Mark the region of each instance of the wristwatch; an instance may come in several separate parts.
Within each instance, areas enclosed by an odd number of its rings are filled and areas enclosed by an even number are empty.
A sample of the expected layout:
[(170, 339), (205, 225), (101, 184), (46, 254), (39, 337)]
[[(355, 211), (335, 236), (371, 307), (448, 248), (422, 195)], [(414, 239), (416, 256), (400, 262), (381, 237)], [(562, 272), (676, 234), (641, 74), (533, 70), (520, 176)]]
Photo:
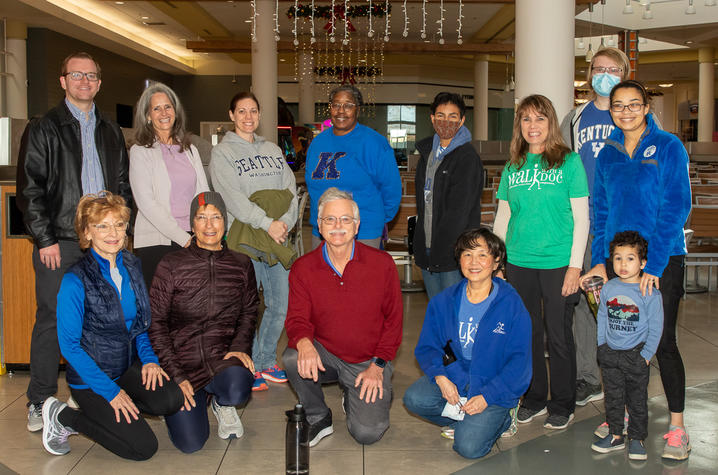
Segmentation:
[(380, 368), (385, 368), (387, 362), (383, 359), (378, 357), (373, 357), (372, 360), (373, 363)]

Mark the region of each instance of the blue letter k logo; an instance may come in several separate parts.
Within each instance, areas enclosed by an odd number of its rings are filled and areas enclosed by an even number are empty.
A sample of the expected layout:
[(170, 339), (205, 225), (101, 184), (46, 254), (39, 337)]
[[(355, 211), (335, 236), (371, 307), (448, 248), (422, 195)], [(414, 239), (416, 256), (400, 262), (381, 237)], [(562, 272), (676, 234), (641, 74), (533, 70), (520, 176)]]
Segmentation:
[(338, 152), (334, 153), (330, 152), (322, 152), (319, 156), (319, 161), (311, 176), (312, 179), (338, 179), (341, 173), (337, 170), (336, 163), (338, 159), (346, 155), (346, 152)]

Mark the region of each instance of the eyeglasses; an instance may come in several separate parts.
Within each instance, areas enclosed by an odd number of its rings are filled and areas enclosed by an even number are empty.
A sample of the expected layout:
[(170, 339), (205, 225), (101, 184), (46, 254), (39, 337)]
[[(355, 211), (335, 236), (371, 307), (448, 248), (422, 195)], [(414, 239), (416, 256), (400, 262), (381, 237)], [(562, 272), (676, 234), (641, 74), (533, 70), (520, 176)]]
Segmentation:
[(348, 225), (356, 221), (355, 217), (345, 215), (340, 217), (330, 216), (323, 217), (319, 218), (325, 225), (334, 226), (338, 221), (344, 225)]
[(87, 73), (79, 71), (66, 72), (65, 76), (67, 76), (71, 79), (75, 81), (79, 81), (83, 79), (83, 77), (88, 79), (87, 80), (91, 82), (97, 82), (100, 78), (100, 74), (96, 72), (87, 72)]
[(199, 214), (195, 216), (194, 220), (200, 223), (205, 224), (209, 221), (213, 223), (218, 223), (223, 220), (223, 216), (221, 215), (206, 216), (206, 215)]
[(592, 71), (596, 73), (602, 74), (607, 72), (614, 75), (619, 74), (624, 70), (622, 68), (614, 67), (592, 67)]
[(107, 234), (114, 228), (118, 233), (122, 233), (126, 231), (128, 223), (123, 221), (120, 221), (113, 224), (102, 223), (96, 224), (92, 224), (96, 231), (102, 234)]
[(348, 103), (330, 103), (330, 106), (331, 110), (336, 111), (344, 110), (347, 111), (352, 111), (357, 105), (354, 103), (346, 102)]
[(615, 103), (611, 105), (611, 111), (615, 113), (619, 113), (623, 112), (627, 109), (632, 112), (637, 112), (641, 110), (647, 104), (639, 103), (630, 103), (626, 105), (622, 104)]

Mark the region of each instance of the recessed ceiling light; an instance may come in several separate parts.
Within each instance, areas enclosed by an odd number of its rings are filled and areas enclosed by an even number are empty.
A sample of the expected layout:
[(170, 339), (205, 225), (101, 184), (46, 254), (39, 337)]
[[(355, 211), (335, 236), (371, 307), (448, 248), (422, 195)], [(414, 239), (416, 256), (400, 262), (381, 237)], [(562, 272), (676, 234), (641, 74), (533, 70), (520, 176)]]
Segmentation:
[(124, 5), (125, 2), (123, 1), (115, 1), (115, 4), (118, 5)]
[(687, 40), (686, 39), (685, 44), (693, 44), (693, 41), (691, 40)]
[(252, 20), (244, 20), (245, 23), (251, 23), (254, 21)]
[(287, 60), (283, 58), (280, 58), (279, 60), (280, 62), (284, 62)]
[(141, 16), (141, 19), (143, 20), (147, 20), (151, 17), (147, 16)]
[(659, 87), (664, 88), (669, 88), (673, 86), (673, 83), (661, 83), (663, 84), (658, 84)]

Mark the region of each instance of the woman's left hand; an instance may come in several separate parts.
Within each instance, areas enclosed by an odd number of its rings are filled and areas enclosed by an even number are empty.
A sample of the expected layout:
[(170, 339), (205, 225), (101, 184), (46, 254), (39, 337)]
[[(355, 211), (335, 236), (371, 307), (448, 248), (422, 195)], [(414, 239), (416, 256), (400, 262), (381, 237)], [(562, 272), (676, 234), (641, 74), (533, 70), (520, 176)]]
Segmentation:
[(163, 377), (169, 381), (169, 377), (161, 367), (155, 363), (148, 363), (143, 365), (141, 373), (142, 375), (142, 383), (145, 387), (145, 389), (154, 391), (158, 383), (161, 388), (163, 385)]
[(248, 369), (253, 373), (255, 372), (254, 364), (250, 356), (243, 352), (228, 352), (223, 359), (225, 360), (231, 358), (236, 358), (240, 360), (244, 365)]
[(649, 274), (644, 272), (639, 285), (640, 290), (642, 295), (645, 296), (647, 290), (648, 295), (652, 295), (652, 292), (654, 285), (657, 290), (659, 289), (659, 277)]
[(577, 292), (579, 288), (579, 279), (581, 271), (581, 268), (568, 267), (566, 271), (563, 284), (561, 293), (563, 297), (566, 297), (573, 294)]
[(471, 415), (477, 414), (483, 412), (488, 406), (488, 405), (483, 395), (477, 395), (468, 400), (463, 406), (462, 409), (466, 414)]

